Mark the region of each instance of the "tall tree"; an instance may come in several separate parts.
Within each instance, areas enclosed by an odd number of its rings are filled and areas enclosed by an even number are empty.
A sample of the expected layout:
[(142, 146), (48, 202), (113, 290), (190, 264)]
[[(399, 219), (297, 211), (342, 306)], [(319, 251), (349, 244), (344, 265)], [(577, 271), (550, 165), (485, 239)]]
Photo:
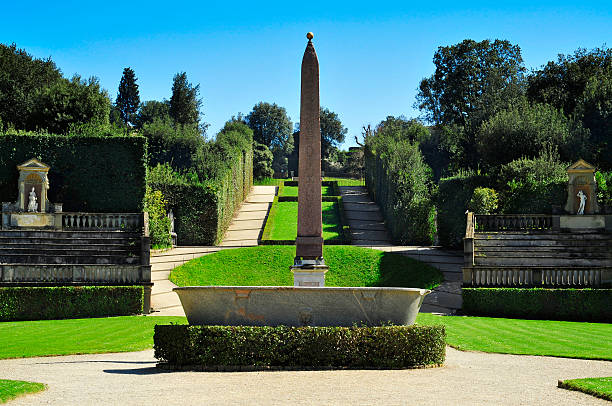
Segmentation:
[(187, 125), (199, 125), (200, 119), (200, 109), (202, 101), (199, 97), (199, 84), (195, 86), (188, 82), (186, 73), (182, 72), (175, 75), (173, 79), (172, 94), (169, 104), (169, 114), (176, 124)]
[(456, 45), (439, 47), (434, 56), (435, 72), (432, 76), (421, 81), (417, 97), (418, 107), (424, 112), (427, 119), (435, 124), (460, 125), (477, 129), (480, 124), (494, 114), (508, 106), (514, 100), (524, 94), (524, 68), (520, 47), (506, 40), (484, 41), (478, 42), (467, 39)]
[(135, 118), (135, 123), (136, 128), (141, 129), (146, 123), (151, 123), (157, 119), (164, 121), (168, 121), (170, 116), (169, 113), (169, 102), (166, 100), (162, 101), (150, 100), (142, 103)]
[(116, 100), (116, 105), (119, 111), (121, 119), (126, 127), (130, 125), (134, 124), (137, 112), (140, 104), (140, 100), (137, 79), (133, 70), (129, 67), (123, 69), (123, 74), (119, 84), (118, 93)]
[(273, 164), (274, 171), (287, 171), (287, 157), (293, 149), (292, 123), (287, 114), (286, 109), (277, 105), (264, 102), (259, 102), (245, 118), (246, 123), (253, 131), (253, 140), (258, 143), (265, 145), (272, 151), (274, 157)]
[(328, 158), (332, 150), (337, 148), (342, 142), (343, 144), (348, 129), (343, 126), (337, 114), (331, 111), (327, 108), (320, 108), (320, 118), (321, 140), (321, 148), (322, 158)]

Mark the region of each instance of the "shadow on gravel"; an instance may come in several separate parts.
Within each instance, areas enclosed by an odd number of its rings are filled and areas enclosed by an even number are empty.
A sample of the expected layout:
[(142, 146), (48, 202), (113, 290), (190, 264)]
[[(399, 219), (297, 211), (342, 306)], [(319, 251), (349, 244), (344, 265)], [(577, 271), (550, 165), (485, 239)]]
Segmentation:
[(176, 371), (172, 371), (159, 369), (153, 366), (151, 367), (138, 368), (130, 369), (106, 369), (102, 371), (105, 373), (113, 374), (136, 375), (151, 375), (171, 373)]

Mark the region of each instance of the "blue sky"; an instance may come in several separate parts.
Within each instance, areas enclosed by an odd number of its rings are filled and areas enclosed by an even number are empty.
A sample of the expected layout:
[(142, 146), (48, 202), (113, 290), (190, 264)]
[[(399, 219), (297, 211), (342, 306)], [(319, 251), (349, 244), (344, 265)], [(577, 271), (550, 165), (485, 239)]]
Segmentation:
[(52, 57), (67, 78), (78, 72), (84, 77), (97, 76), (114, 101), (123, 68), (129, 66), (136, 71), (142, 101), (169, 98), (173, 74), (185, 70), (191, 83), (200, 83), (204, 118), (210, 125), (208, 136), (213, 136), (233, 114), (249, 112), (258, 101), (274, 102), (286, 108), (293, 122), (299, 121), (300, 62), (306, 43), (305, 33), (312, 30), (320, 64), (321, 104), (336, 112), (349, 131), (345, 147), (354, 145), (353, 137), (360, 134), (363, 125), (376, 124), (389, 115), (419, 116), (413, 106), (419, 81), (434, 72), (432, 57), (438, 46), (455, 44), (467, 38), (477, 40), (501, 38), (520, 45), (527, 69), (538, 68), (561, 53), (571, 53), (579, 47), (590, 49), (604, 45), (612, 46), (612, 1), (577, 2), (551, 1), (507, 2), (476, 1), (464, 2), (342, 2), (160, 2), (152, 0), (124, 2), (14, 1), (1, 7), (0, 43), (15, 43), (37, 57)]

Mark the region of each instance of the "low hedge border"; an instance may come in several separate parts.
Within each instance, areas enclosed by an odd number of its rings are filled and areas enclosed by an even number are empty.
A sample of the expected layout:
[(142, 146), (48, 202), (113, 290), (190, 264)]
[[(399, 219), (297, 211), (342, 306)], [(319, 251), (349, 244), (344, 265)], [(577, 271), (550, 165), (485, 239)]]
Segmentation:
[(138, 314), (143, 313), (144, 286), (81, 286), (71, 287), (63, 286), (61, 287), (0, 287), (0, 321), (40, 320), (116, 316)]
[(154, 342), (155, 357), (160, 361), (158, 367), (166, 369), (220, 371), (282, 369), (401, 369), (443, 365), (445, 358), (445, 326), (415, 326), (350, 327), (224, 326), (173, 325), (155, 325)]
[(600, 322), (612, 322), (612, 289), (562, 289), (522, 288), (462, 288), (463, 302), (463, 313), (472, 315), (516, 318)]
[[(298, 197), (296, 196), (278, 196), (278, 202), (298, 202)], [(341, 198), (340, 196), (322, 196), (321, 201), (324, 202), (334, 202), (339, 201), (337, 200)]]

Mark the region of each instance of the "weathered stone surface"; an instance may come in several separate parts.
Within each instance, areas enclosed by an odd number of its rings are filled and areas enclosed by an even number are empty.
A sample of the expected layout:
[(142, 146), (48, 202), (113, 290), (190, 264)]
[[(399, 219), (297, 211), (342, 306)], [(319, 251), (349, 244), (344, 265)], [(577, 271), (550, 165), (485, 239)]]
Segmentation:
[(355, 324), (378, 325), (389, 322), (400, 325), (408, 325), (413, 324), (424, 298), (431, 291), (424, 289), (403, 288), (341, 287), (293, 287), (203, 286), (174, 288), (180, 298), (190, 324), (217, 325), (263, 325), (274, 326), (278, 325), (297, 326), (351, 326)]
[(322, 248), (323, 244), (322, 233), (321, 192), (321, 145), (319, 91), (319, 68), (318, 59), (312, 42), (309, 40), (303, 57), (301, 69), (300, 139), (299, 152), (299, 172), (300, 176), (298, 198), (298, 220), (296, 246), (296, 258), (309, 259), (317, 259), (322, 258)]

